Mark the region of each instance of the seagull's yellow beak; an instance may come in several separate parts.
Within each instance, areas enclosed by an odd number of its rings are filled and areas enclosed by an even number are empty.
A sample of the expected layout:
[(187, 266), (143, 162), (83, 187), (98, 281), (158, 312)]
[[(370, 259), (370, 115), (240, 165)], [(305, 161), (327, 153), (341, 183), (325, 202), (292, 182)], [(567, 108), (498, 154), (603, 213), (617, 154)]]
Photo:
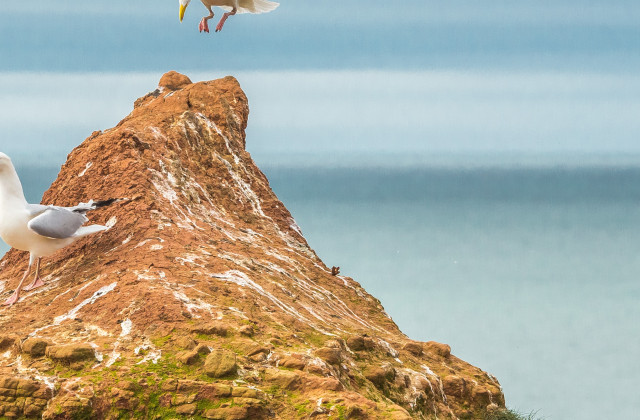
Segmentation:
[(180, 5), (179, 16), (180, 22), (182, 22), (185, 12), (186, 8), (187, 7), (181, 4)]

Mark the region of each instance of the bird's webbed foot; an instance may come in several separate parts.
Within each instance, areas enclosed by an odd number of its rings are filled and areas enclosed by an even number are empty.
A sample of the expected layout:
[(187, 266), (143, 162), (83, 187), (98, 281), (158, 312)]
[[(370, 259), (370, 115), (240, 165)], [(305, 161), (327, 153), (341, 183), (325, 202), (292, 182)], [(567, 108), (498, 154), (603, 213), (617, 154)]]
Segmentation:
[(199, 31), (201, 32), (205, 31), (203, 32), (209, 33), (208, 21), (209, 20), (203, 17), (199, 25)]
[(18, 291), (16, 291), (1, 305), (4, 306), (11, 306), (17, 302), (19, 298), (19, 296)]
[(45, 284), (44, 281), (41, 280), (40, 277), (38, 277), (29, 285), (24, 287), (23, 290), (25, 291), (29, 291), (42, 286)]

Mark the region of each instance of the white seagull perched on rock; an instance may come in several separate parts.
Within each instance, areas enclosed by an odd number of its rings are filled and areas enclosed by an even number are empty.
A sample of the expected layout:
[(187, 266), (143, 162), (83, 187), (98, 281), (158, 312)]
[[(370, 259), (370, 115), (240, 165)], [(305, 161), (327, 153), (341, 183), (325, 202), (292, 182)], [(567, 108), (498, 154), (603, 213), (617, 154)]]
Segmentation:
[[(120, 200), (116, 199), (85, 203), (81, 203), (73, 207), (61, 207), (48, 205), (30, 204), (25, 199), (21, 183), (10, 158), (0, 151), (0, 237), (10, 246), (17, 249), (30, 252), (29, 265), (15, 291), (3, 304), (10, 306), (18, 301), (21, 290), (31, 290), (44, 285), (39, 276), (41, 258), (52, 254), (58, 250), (71, 244), (78, 239), (88, 235), (109, 229), (108, 226), (97, 225), (81, 226), (88, 220), (84, 213)], [(23, 289), (22, 286), (37, 259), (36, 271), (34, 281)]]
[[(270, 12), (278, 7), (279, 3), (266, 0), (200, 0), (208, 10), (210, 14), (202, 18), (199, 25), (200, 32), (209, 32), (208, 20), (214, 17), (214, 13), (212, 7), (217, 6), (226, 11), (223, 15), (216, 28), (216, 32), (221, 31), (228, 17), (239, 13), (250, 13), (257, 14)], [(179, 16), (181, 22), (184, 16), (185, 11), (191, 0), (179, 0), (180, 7)]]

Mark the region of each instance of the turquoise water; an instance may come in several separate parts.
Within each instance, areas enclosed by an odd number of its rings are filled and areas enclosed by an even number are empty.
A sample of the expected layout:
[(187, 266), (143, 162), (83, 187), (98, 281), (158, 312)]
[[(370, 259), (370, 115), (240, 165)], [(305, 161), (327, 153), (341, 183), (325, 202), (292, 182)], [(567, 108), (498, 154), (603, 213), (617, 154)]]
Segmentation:
[[(330, 169), (267, 167), (265, 171), (275, 192), (291, 211), (308, 240), (326, 264), (341, 266), (343, 274), (353, 277), (379, 299), (404, 332), (414, 339), (442, 341), (451, 345), (454, 354), (496, 375), (502, 383), (509, 406), (527, 411), (538, 410), (546, 419), (563, 420), (571, 419), (636, 418), (640, 404), (635, 382), (640, 375), (640, 284), (637, 277), (640, 270), (640, 168), (604, 165), (566, 169), (555, 167), (436, 168)], [(58, 170), (18, 168), (30, 201), (38, 201)]]
[(640, 169), (602, 167), (565, 169), (413, 169), (304, 171), (296, 170), (266, 170), (272, 186), (296, 218), (310, 244), (327, 264), (340, 266), (343, 273), (353, 277), (379, 299), (404, 332), (414, 339), (442, 341), (451, 345), (454, 354), (496, 375), (501, 380), (509, 406), (526, 411), (538, 410), (545, 419), (569, 419), (638, 418), (640, 399), (635, 383), (640, 374), (640, 283), (637, 278), (640, 271)]

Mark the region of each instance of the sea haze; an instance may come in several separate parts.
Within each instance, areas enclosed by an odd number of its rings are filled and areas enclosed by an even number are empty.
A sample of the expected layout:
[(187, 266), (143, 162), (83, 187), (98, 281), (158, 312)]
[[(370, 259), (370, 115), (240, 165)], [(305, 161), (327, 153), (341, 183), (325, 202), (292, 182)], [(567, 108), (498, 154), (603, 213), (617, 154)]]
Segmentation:
[[(310, 244), (327, 265), (340, 266), (343, 274), (354, 278), (379, 299), (404, 332), (418, 340), (434, 340), (451, 344), (454, 354), (498, 376), (511, 407), (537, 411), (547, 419), (600, 420), (603, 413), (614, 413), (621, 418), (633, 418), (640, 409), (634, 382), (640, 375), (638, 322), (640, 289), (636, 274), (640, 272), (640, 165), (601, 162), (597, 165), (564, 167), (553, 160), (526, 166), (489, 164), (471, 165), (467, 156), (457, 166), (452, 158), (435, 166), (389, 167), (295, 167), (261, 164), (275, 192), (296, 218)], [(18, 167), (29, 200), (36, 203), (57, 174), (58, 168)]]
[[(397, 160), (428, 154), (424, 164), (431, 164), (433, 154), (470, 153), (472, 161), (481, 153), (503, 164), (501, 153), (529, 156), (534, 152), (569, 158), (572, 164), (586, 153), (601, 159), (603, 154), (627, 155), (640, 153), (640, 122), (637, 111), (640, 107), (640, 74), (605, 73), (468, 71), (329, 71), (239, 72), (214, 69), (208, 72), (187, 72), (193, 81), (209, 80), (234, 74), (249, 98), (250, 114), (247, 131), (247, 149), (260, 164), (279, 160), (290, 161), (290, 153), (298, 154), (296, 165), (345, 163), (364, 164), (358, 159), (369, 153), (379, 163), (381, 156), (388, 156), (387, 166), (397, 165)], [(94, 131), (113, 127), (132, 110), (135, 99), (156, 88), (162, 72), (151, 73), (0, 73), (0, 149), (17, 161), (37, 161), (46, 165), (61, 165), (70, 151)]]

